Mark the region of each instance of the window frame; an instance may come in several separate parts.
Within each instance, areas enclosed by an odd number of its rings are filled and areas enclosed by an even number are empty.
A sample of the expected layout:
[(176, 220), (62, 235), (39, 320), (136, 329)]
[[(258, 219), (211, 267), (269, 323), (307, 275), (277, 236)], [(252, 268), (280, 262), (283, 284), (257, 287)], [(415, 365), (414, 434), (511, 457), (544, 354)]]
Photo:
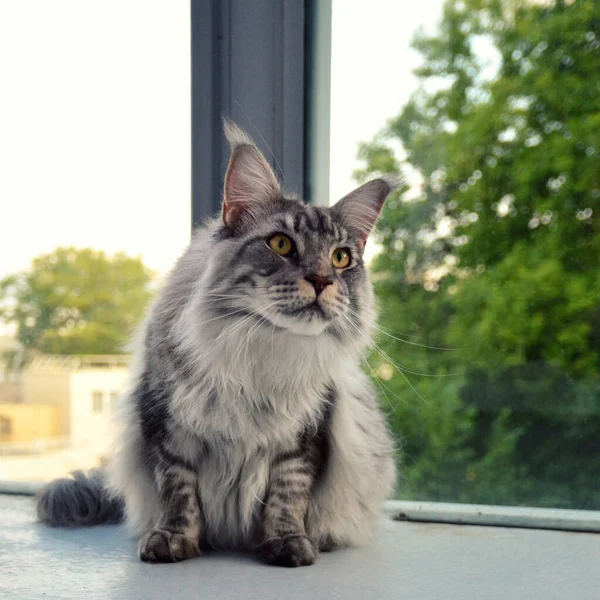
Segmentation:
[(283, 182), (286, 192), (302, 196), (305, 201), (327, 204), (329, 175), (329, 106), (332, 0), (326, 0), (256, 0), (251, 3), (214, 0), (191, 0), (191, 75), (192, 229), (219, 212), (224, 177), (230, 151), (222, 131), (222, 117), (228, 117), (246, 130), (265, 155)]
[[(222, 130), (221, 117), (227, 115), (247, 130), (284, 180), (285, 191), (299, 193), (308, 202), (328, 204), (330, 141), (329, 137), (332, 0), (256, 0), (251, 3), (227, 2), (220, 0), (190, 0), (191, 20), (191, 168), (192, 186), (190, 220), (193, 228), (219, 211), (222, 185), (229, 152)], [(384, 508), (387, 515), (397, 520), (590, 531), (600, 532), (600, 511), (473, 505), (432, 502), (389, 501)], [(35, 494), (42, 486), (42, 482), (0, 481), (0, 493)], [(105, 413), (105, 392), (93, 389), (92, 394), (101, 393), (101, 409), (92, 414)]]

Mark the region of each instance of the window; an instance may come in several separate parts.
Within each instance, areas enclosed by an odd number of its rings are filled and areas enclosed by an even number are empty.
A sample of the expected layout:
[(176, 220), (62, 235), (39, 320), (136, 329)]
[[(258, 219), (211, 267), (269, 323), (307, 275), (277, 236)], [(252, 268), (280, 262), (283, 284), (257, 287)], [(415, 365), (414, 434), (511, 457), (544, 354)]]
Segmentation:
[(190, 239), (190, 11), (188, 2), (149, 3), (142, 0), (120, 2), (31, 0), (27, 2), (0, 2), (0, 165), (0, 197), (8, 203), (0, 218), (0, 406), (9, 405), (15, 441), (0, 441), (0, 479), (50, 480), (75, 468), (88, 469), (99, 465), (109, 439), (97, 420), (88, 415), (107, 415), (113, 401), (108, 392), (120, 390), (127, 375), (129, 357), (124, 348), (145, 310), (150, 297)]
[[(557, 527), (598, 531), (598, 512), (558, 511), (429, 503), (421, 499), (598, 508), (596, 439), (600, 421), (598, 366), (598, 281), (589, 276), (598, 254), (598, 192), (597, 143), (598, 21), (596, 0), (422, 0), (409, 8), (397, 0), (333, 0), (333, 31), (328, 0), (250, 3), (192, 0), (194, 117), (193, 122), (194, 222), (216, 207), (225, 150), (216, 130), (221, 111), (247, 126), (242, 114), (260, 112), (258, 128), (295, 190), (323, 203), (330, 183), (334, 200), (362, 179), (402, 169), (409, 184), (390, 200), (368, 257), (383, 310), (377, 345), (366, 358), (365, 367), (377, 384), (400, 442), (401, 497), (421, 500), (386, 505), (396, 518), (505, 525)], [(9, 195), (0, 180), (0, 194), (28, 207), (25, 220), (9, 210), (1, 224), (13, 235), (0, 236), (0, 256), (9, 258), (0, 268), (0, 347), (19, 359), (4, 360), (0, 403), (36, 417), (6, 425), (18, 442), (0, 446), (0, 492), (31, 493), (36, 485), (5, 479), (52, 479), (74, 469), (104, 464), (103, 418), (89, 419), (90, 409), (109, 413), (127, 367), (127, 354), (113, 354), (116, 342), (138, 319), (109, 309), (132, 298), (124, 293), (133, 273), (154, 290), (176, 252), (164, 235), (168, 219), (183, 206), (188, 210), (184, 153), (189, 132), (178, 119), (187, 113), (188, 3), (62, 1), (0, 4), (0, 72), (3, 78), (0, 118), (0, 159), (15, 173)], [(547, 587), (558, 597), (573, 596), (569, 583), (577, 581), (579, 598), (592, 596), (597, 538), (572, 533), (389, 523), (375, 548), (322, 555), (335, 569), (300, 570), (296, 582), (322, 596), (396, 598), (400, 586), (434, 598), (444, 588), (457, 597), (485, 596), (491, 587), (534, 597)], [(33, 521), (31, 498), (0, 496), (0, 512), (8, 514), (9, 527), (0, 527), (0, 545), (20, 565), (50, 550), (67, 558), (35, 580), (10, 567), (2, 582), (7, 590), (28, 589), (36, 597), (55, 587), (71, 597), (92, 586), (106, 595), (157, 597), (181, 583), (181, 568), (150, 569), (140, 563), (127, 565), (126, 577), (97, 577), (96, 554), (81, 549), (102, 547), (105, 572), (122, 573), (123, 553), (133, 550), (118, 528), (55, 532)], [(29, 311), (31, 274), (37, 291), (59, 300), (47, 329), (48, 312)], [(151, 274), (126, 261), (109, 267), (100, 253), (121, 250), (141, 255)], [(201, 571), (185, 585), (196, 591), (207, 575), (210, 587), (231, 586), (222, 569)], [(94, 156), (104, 128), (113, 145)], [(60, 206), (64, 191), (77, 192), (77, 202)], [(152, 202), (154, 192), (169, 200), (168, 210)], [(69, 577), (74, 564), (93, 581)], [(333, 79), (331, 117), (327, 97), (330, 65)], [(173, 223), (187, 236), (189, 215)], [(143, 231), (150, 243), (125, 244)], [(44, 196), (31, 187), (36, 178), (44, 182)], [(403, 568), (408, 546), (415, 567)], [(92, 304), (85, 300), (90, 288), (99, 292)], [(66, 131), (66, 148), (53, 143)], [(103, 169), (89, 169), (79, 154)], [(11, 131), (3, 118), (20, 121)], [(413, 50), (408, 43), (422, 25)], [(538, 59), (550, 56), (543, 73)], [(31, 246), (42, 260), (23, 252)], [(330, 32), (335, 44), (329, 65)], [(26, 86), (39, 80), (41, 91)], [(145, 292), (133, 304), (144, 305)], [(41, 428), (31, 437), (32, 422)]]
[[(73, 437), (72, 425), (87, 426), (89, 410), (107, 413), (128, 371), (123, 346), (168, 270), (189, 239), (191, 192), (194, 223), (216, 209), (228, 150), (217, 130), (221, 113), (228, 114), (253, 133), (268, 156), (270, 147), (291, 189), (324, 203), (323, 177), (315, 177), (316, 166), (329, 164), (330, 200), (335, 201), (361, 181), (390, 173), (403, 173), (407, 184), (391, 196), (367, 255), (381, 308), (376, 344), (363, 365), (377, 385), (399, 443), (400, 499), (593, 509), (600, 507), (595, 431), (600, 427), (600, 313), (598, 279), (600, 188), (597, 88), (599, 80), (599, 4), (592, 0), (501, 2), (466, 0), (423, 0), (407, 12), (402, 2), (377, 0), (367, 3), (334, 0), (331, 25), (319, 12), (319, 27), (300, 10), (327, 12), (328, 2), (290, 2), (282, 14), (269, 13), (268, 2), (245, 14), (236, 3), (205, 18), (214, 2), (181, 3), (153, 3), (131, 0), (119, 8), (91, 1), (53, 5), (34, 0), (35, 12), (15, 2), (0, 5), (0, 64), (5, 92), (0, 99), (0, 158), (7, 174), (0, 182), (0, 196), (13, 199), (0, 242), (0, 315), (3, 381), (0, 403), (37, 404), (47, 415), (44, 438)], [(37, 461), (32, 453), (2, 461), (7, 478), (19, 478), (21, 461)], [(255, 23), (290, 21), (274, 35), (256, 36)], [(194, 36), (190, 65), (190, 22), (207, 25), (209, 35)], [(83, 468), (94, 466), (105, 451), (97, 434), (98, 452)], [(321, 36), (324, 22), (332, 45), (331, 61)], [(308, 22), (308, 29), (291, 42), (298, 22)], [(331, 76), (331, 103), (321, 104)], [(62, 474), (39, 468), (40, 480)], [(31, 298), (51, 300), (51, 305), (31, 305)], [(95, 389), (107, 391), (107, 402), (95, 398)], [(82, 405), (82, 419), (65, 419)], [(21, 443), (36, 449), (35, 436)], [(93, 439), (87, 430), (76, 432), (83, 439)], [(254, 77), (257, 63), (264, 78)]]
[(111, 392), (110, 395), (110, 407), (113, 412), (116, 410), (118, 404), (119, 394), (118, 392)]
[(492, 2), (426, 0), (412, 5), (382, 0), (367, 2), (333, 2), (331, 141), (331, 197), (335, 201), (360, 181), (402, 171), (407, 184), (388, 201), (369, 258), (381, 309), (377, 342), (365, 366), (377, 383), (402, 449), (397, 457), (402, 475), (398, 496), (404, 499), (600, 510), (598, 432), (600, 425), (600, 281), (598, 274), (600, 243), (600, 136), (597, 91), (600, 84), (600, 4), (596, 0)]
[(12, 426), (11, 419), (4, 417), (0, 417), (0, 435), (7, 436), (11, 435), (12, 431)]
[(103, 400), (104, 396), (103, 392), (99, 391), (94, 391), (92, 394), (92, 409), (94, 413), (99, 413), (103, 412)]

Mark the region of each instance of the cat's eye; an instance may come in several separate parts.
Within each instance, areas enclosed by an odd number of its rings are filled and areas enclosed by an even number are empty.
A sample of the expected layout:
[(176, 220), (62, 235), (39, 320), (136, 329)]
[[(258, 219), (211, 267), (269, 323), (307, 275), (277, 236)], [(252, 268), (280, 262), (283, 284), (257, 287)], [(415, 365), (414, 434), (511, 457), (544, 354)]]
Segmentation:
[(271, 249), (278, 254), (282, 256), (289, 256), (293, 252), (294, 246), (292, 240), (288, 237), (282, 234), (278, 234), (268, 239), (268, 244)]
[(335, 268), (342, 269), (347, 267), (350, 263), (350, 254), (346, 249), (342, 248), (338, 248), (334, 250), (332, 257), (332, 263)]

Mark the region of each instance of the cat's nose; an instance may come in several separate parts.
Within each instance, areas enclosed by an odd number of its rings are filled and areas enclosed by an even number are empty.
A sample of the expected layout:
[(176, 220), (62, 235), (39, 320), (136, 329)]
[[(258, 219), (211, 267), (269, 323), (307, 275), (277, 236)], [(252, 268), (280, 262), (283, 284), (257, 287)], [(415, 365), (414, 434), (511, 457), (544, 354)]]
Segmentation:
[(312, 284), (315, 290), (317, 296), (319, 296), (324, 289), (329, 285), (330, 285), (334, 282), (330, 277), (313, 274), (305, 275), (305, 279)]

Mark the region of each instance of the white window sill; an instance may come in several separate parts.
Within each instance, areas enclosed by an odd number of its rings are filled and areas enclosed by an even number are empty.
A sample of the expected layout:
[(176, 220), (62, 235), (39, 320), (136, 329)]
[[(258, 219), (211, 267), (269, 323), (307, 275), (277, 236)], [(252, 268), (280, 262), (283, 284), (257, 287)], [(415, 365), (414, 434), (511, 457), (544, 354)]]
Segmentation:
[(321, 599), (397, 599), (524, 600), (558, 598), (597, 599), (600, 580), (597, 561), (600, 554), (600, 536), (590, 533), (497, 527), (459, 526), (446, 524), (382, 521), (375, 545), (368, 548), (342, 550), (322, 555), (314, 566), (293, 570), (265, 566), (252, 556), (213, 554), (179, 564), (151, 565), (142, 563), (136, 558), (135, 544), (120, 527), (110, 526), (74, 530), (52, 529), (34, 522), (32, 497), (0, 495), (0, 597), (13, 599), (30, 598), (100, 598), (131, 599), (200, 598), (282, 600), (300, 598)]
[(600, 511), (574, 510), (524, 507), (502, 506), (406, 501), (391, 501), (386, 504), (385, 509), (386, 514), (394, 520), (403, 521), (444, 523), (462, 525), (476, 525), (560, 530), (590, 532), (600, 532)]
[[(476, 525), (591, 532), (600, 532), (600, 511), (536, 508), (530, 507), (499, 506), (412, 501), (388, 501), (384, 508), (384, 512), (391, 520), (432, 523), (442, 523), (462, 525)], [(40, 482), (0, 480), (0, 494), (33, 495), (45, 484)]]

